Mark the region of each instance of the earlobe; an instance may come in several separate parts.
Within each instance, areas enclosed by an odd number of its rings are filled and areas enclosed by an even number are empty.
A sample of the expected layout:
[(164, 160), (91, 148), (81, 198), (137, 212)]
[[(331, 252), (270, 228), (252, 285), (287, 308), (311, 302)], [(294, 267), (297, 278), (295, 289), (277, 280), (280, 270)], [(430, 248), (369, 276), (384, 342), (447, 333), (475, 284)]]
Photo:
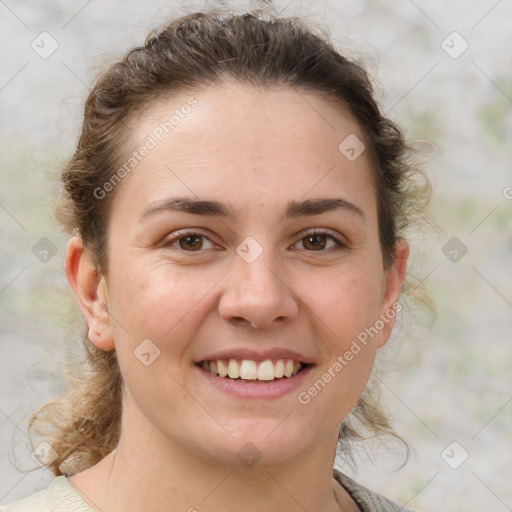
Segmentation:
[(80, 236), (75, 236), (69, 241), (66, 254), (65, 265), (66, 276), (69, 283), (77, 300), (88, 327), (88, 337), (95, 346), (103, 350), (111, 350), (115, 348), (112, 332), (109, 310), (108, 295), (105, 277), (99, 273), (86, 252)]
[(383, 326), (379, 333), (378, 346), (380, 349), (388, 340), (395, 322), (396, 315), (400, 308), (398, 304), (401, 291), (406, 275), (406, 271), (409, 254), (409, 243), (404, 239), (401, 238), (396, 240), (395, 251), (395, 257), (391, 267), (385, 272), (384, 285), (384, 290), (380, 315)]

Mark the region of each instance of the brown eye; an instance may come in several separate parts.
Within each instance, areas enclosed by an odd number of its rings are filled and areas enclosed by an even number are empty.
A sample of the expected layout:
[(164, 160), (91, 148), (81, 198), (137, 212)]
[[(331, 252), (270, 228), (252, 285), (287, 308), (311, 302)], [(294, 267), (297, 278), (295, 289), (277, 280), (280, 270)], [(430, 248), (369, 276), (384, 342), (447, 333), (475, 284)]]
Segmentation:
[(203, 244), (203, 237), (200, 235), (191, 234), (178, 239), (180, 248), (187, 250), (196, 251), (201, 249)]
[(174, 250), (181, 250), (187, 252), (203, 252), (206, 250), (215, 248), (214, 244), (207, 236), (197, 232), (177, 232), (173, 237), (165, 241), (162, 245), (163, 247)]
[(304, 242), (304, 247), (308, 249), (319, 250), (323, 250), (326, 245), (326, 235), (309, 235), (303, 238)]
[(330, 252), (330, 250), (342, 249), (346, 246), (342, 243), (335, 237), (328, 232), (321, 231), (317, 232), (313, 232), (309, 233), (301, 239), (302, 244), (305, 249), (312, 252)]

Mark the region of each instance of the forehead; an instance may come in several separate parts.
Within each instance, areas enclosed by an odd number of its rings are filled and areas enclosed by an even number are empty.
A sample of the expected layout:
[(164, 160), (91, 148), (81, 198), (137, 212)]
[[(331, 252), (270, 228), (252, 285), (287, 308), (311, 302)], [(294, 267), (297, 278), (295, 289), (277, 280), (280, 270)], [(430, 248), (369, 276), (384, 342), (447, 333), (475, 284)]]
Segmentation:
[(371, 174), (365, 152), (353, 160), (347, 157), (344, 141), (359, 143), (358, 152), (362, 148), (363, 133), (353, 118), (318, 94), (285, 87), (267, 89), (230, 82), (179, 95), (156, 102), (130, 122), (128, 129), (130, 146), (135, 152), (150, 139), (152, 147), (123, 182), (121, 195), (135, 193), (141, 205), (171, 195), (193, 195), (208, 198), (230, 195), (235, 203), (246, 204), (267, 198), (267, 205), (275, 201), (304, 198), (308, 195), (351, 195), (351, 200), (366, 203), (373, 198)]

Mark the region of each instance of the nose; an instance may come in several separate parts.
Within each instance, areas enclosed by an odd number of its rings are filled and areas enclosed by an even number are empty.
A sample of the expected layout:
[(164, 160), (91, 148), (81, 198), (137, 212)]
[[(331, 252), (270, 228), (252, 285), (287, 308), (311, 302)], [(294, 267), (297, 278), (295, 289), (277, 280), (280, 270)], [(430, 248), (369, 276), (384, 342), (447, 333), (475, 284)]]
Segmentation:
[(219, 304), (219, 313), (223, 319), (241, 324), (246, 323), (258, 328), (267, 328), (277, 324), (289, 321), (296, 317), (298, 313), (298, 299), (291, 288), (291, 283), (288, 283), (279, 267), (273, 259), (261, 256), (250, 264), (236, 254), (233, 262), (234, 268), (228, 275), (225, 284), (225, 288)]

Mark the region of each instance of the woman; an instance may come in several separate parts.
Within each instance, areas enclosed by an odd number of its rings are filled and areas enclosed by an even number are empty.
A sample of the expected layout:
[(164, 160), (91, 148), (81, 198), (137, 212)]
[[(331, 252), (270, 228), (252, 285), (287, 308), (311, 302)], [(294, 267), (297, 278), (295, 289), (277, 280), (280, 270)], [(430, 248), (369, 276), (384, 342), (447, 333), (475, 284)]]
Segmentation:
[(31, 423), (54, 427), (39, 455), (56, 476), (49, 488), (1, 509), (5, 511), (48, 510), (331, 511), (391, 511), (407, 509), (367, 489), (332, 468), (337, 446), (347, 455), (350, 441), (362, 435), (356, 424), (376, 435), (392, 432), (368, 385), (376, 353), (389, 339), (404, 286), (409, 249), (404, 234), (419, 203), (415, 169), (400, 130), (379, 112), (365, 69), (341, 56), (328, 42), (297, 19), (276, 18), (261, 12), (239, 16), (213, 12), (192, 14), (173, 21), (99, 76), (86, 101), (82, 131), (74, 154), (62, 173), (65, 194), (60, 216), (71, 237), (64, 268), (86, 323), (85, 345), (91, 368), (71, 393), (41, 408)]

